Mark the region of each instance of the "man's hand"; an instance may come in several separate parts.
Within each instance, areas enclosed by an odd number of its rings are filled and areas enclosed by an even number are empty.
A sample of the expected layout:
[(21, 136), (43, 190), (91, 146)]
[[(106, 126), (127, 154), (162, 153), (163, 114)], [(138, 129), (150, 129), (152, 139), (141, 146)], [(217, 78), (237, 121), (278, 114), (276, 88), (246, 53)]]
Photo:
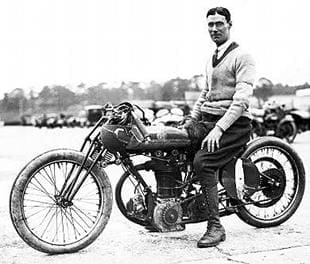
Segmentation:
[(181, 129), (186, 129), (192, 126), (194, 122), (194, 120), (192, 117), (188, 116), (187, 116), (179, 123), (178, 128)]
[(218, 126), (215, 126), (203, 140), (201, 145), (201, 149), (204, 149), (206, 145), (208, 153), (209, 152), (213, 152), (220, 147), (219, 142), (223, 134), (223, 130)]

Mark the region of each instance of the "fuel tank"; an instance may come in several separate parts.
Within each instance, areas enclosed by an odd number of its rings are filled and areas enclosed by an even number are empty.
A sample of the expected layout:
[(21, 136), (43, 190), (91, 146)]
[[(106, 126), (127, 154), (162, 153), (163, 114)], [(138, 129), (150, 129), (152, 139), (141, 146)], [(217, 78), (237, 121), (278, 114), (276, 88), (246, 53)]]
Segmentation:
[(181, 129), (176, 128), (167, 126), (145, 126), (148, 134), (148, 139), (144, 139), (136, 126), (105, 125), (103, 125), (101, 129), (101, 138), (105, 147), (112, 152), (133, 152), (149, 150), (149, 151), (154, 150), (160, 149), (165, 151), (168, 150), (183, 148), (190, 148), (191, 142), (186, 131)]

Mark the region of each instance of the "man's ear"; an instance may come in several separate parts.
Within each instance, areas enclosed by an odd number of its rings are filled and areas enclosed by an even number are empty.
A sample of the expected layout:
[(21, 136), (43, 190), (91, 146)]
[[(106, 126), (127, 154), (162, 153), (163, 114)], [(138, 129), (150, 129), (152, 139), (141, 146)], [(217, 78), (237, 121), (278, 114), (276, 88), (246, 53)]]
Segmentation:
[(232, 26), (232, 21), (231, 21), (229, 22), (228, 22), (230, 29)]

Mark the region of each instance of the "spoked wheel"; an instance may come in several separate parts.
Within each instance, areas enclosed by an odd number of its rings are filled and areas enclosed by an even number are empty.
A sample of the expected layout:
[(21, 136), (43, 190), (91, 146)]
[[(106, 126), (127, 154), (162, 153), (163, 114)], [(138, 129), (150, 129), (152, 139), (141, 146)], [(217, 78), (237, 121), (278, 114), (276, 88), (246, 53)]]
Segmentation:
[(237, 215), (244, 221), (251, 225), (258, 227), (267, 227), (279, 225), (284, 222), (292, 216), (298, 207), (302, 199), (305, 186), (305, 171), (301, 159), (293, 149), (289, 145), (278, 139), (273, 137), (263, 137), (251, 143), (248, 147), (243, 156), (249, 158), (257, 167), (261, 174), (260, 185), (261, 190), (256, 192), (250, 197), (252, 204), (244, 205), (240, 207)]
[[(64, 183), (68, 179), (69, 175), (75, 175), (80, 168), (84, 157), (82, 153), (71, 150), (56, 150), (45, 153), (31, 161), (20, 173), (16, 179), (11, 192), (10, 203), (10, 208), (11, 218), (15, 228), (23, 240), (32, 247), (40, 251), (52, 254), (73, 252), (81, 249), (87, 246), (95, 240), (103, 230), (107, 223), (111, 212), (112, 204), (112, 194), (110, 182), (105, 173), (95, 165), (72, 201), (68, 201), (64, 199), (59, 195)], [(90, 166), (92, 161), (88, 160), (80, 175), (84, 175)]]
[(278, 136), (279, 137), (284, 139), (289, 143), (293, 143), (294, 139), (296, 138), (297, 132), (297, 128), (295, 122), (291, 121), (292, 122), (287, 121), (279, 125), (279, 126), (276, 133)]
[[(123, 215), (129, 220), (139, 225), (145, 226), (149, 225), (149, 221), (146, 220), (147, 210), (148, 205), (147, 196), (147, 189), (149, 185), (143, 180), (142, 181), (134, 175), (133, 175), (126, 171), (121, 177), (118, 182), (115, 189), (115, 197), (117, 205)], [(139, 170), (139, 173), (143, 174), (144, 178), (149, 178), (153, 176), (144, 174), (153, 174), (147, 172), (143, 170)]]

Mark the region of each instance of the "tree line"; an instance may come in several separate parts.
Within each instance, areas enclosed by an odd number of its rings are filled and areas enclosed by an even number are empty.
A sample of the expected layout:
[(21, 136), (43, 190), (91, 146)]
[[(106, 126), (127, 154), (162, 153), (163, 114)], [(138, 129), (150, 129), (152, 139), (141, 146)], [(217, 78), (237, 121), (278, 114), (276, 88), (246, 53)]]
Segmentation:
[(102, 105), (106, 103), (110, 103), (115, 104), (127, 100), (152, 100), (157, 101), (184, 100), (184, 91), (189, 90), (198, 91), (199, 89), (196, 83), (196, 79), (201, 76), (195, 76), (191, 79), (174, 78), (168, 81), (163, 84), (153, 81), (147, 84), (138, 82), (122, 82), (119, 87), (115, 87), (111, 86), (106, 83), (101, 83), (88, 87), (83, 83), (75, 87), (74, 91), (63, 85), (58, 85), (44, 86), (37, 94), (33, 91), (26, 93), (23, 88), (17, 88), (10, 92), (4, 94), (3, 98), (0, 102), (0, 119), (7, 119), (13, 116), (28, 114), (30, 115), (50, 112), (65, 113), (73, 109), (81, 109), (86, 105), (91, 105), (95, 104)]
[[(181, 100), (185, 100), (185, 91), (200, 91), (199, 82), (203, 76), (197, 75), (190, 79), (178, 78), (174, 78), (162, 84), (155, 81), (146, 84), (138, 82), (122, 82), (119, 87), (114, 87), (110, 86), (106, 83), (100, 83), (96, 85), (87, 87), (83, 82), (73, 90), (63, 85), (58, 85), (44, 86), (37, 94), (33, 91), (26, 93), (23, 88), (17, 88), (8, 93), (5, 93), (3, 98), (0, 102), (0, 111), (3, 119), (6, 114), (15, 115), (29, 114), (31, 115), (40, 113), (55, 112), (66, 112), (75, 106), (83, 107), (85, 105), (97, 104), (102, 105), (108, 102), (114, 104), (127, 100), (149, 100), (160, 101)], [(274, 84), (269, 80), (265, 78), (260, 78), (254, 90), (254, 95), (259, 101), (263, 102), (267, 100), (270, 96), (280, 94), (295, 94), (296, 90), (310, 87), (308, 83), (296, 86), (291, 86), (279, 84)]]

